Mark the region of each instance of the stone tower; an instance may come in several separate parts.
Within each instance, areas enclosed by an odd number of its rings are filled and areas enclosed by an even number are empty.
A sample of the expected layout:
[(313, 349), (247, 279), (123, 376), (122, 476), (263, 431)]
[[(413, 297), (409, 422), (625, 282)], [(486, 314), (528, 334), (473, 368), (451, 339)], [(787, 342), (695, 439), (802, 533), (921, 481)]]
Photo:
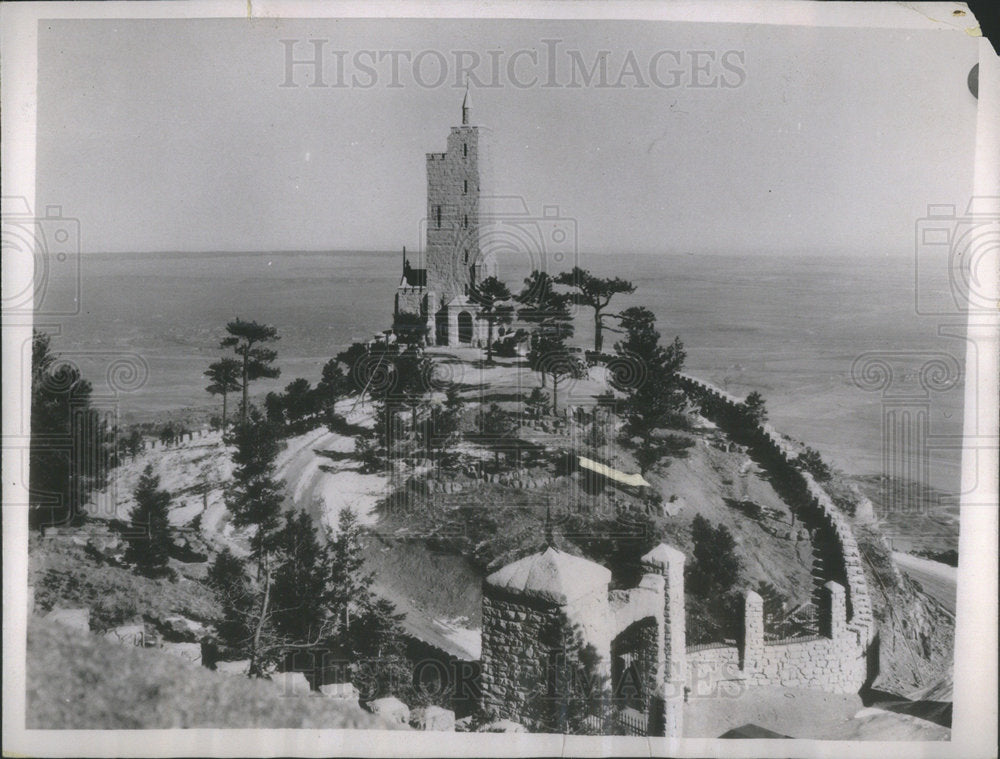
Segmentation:
[(471, 103), (467, 89), (462, 104), (461, 125), (450, 128), (445, 152), (426, 154), (427, 179), (426, 238), (423, 267), (414, 268), (404, 254), (404, 270), (396, 298), (394, 326), (397, 330), (408, 329), (419, 331), (431, 345), (481, 345), (485, 337), (485, 328), (478, 316), (478, 309), (469, 297), (474, 284), (497, 273), (494, 259), (481, 249), (483, 214), (481, 201), (484, 142), (482, 130), (471, 123)]

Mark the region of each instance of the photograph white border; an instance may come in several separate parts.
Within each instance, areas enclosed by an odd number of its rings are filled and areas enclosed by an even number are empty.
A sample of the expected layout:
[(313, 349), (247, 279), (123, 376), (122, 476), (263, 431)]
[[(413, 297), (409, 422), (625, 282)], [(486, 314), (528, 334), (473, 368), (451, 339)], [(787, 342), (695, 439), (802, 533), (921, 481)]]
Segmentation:
[[(562, 755), (782, 756), (959, 757), (997, 756), (997, 453), (997, 332), (1000, 321), (995, 314), (971, 316), (966, 374), (966, 407), (979, 415), (966, 415), (960, 531), (952, 741), (948, 743), (784, 740), (712, 740), (566, 736), (462, 734), (381, 731), (295, 730), (25, 730), (25, 648), (27, 561), (27, 511), (7, 504), (26, 503), (25, 466), (15, 448), (28, 430), (29, 370), (16, 347), (30, 337), (31, 323), (3, 320), (3, 584), (4, 588), (3, 741), (5, 754), (97, 756), (107, 755), (188, 756), (349, 755), (355, 756)], [(468, 18), (624, 19), (941, 30), (946, 33), (980, 36), (972, 13), (962, 3), (665, 2), (593, 2), (513, 2), (308, 2), (207, 0), (203, 2), (149, 2), (3, 3), (0, 7), (0, 67), (2, 74), (2, 194), (34, 198), (35, 126), (38, 23), (48, 18)], [(1000, 62), (987, 40), (980, 38), (979, 107), (974, 195), (1000, 199), (1000, 158), (996, 130), (1000, 123)], [(972, 460), (968, 449), (984, 439), (991, 441)], [(4, 279), (18, 278), (4, 263)], [(1000, 296), (997, 280), (987, 284)]]

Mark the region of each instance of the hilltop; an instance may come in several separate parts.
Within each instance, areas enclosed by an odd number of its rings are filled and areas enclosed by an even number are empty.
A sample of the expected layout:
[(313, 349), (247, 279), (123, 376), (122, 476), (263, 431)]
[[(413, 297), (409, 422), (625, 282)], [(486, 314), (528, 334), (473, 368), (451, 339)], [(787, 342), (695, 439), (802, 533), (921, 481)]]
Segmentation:
[[(286, 487), (286, 508), (308, 510), (322, 524), (333, 528), (339, 509), (350, 505), (370, 527), (366, 562), (376, 573), (376, 590), (407, 614), (406, 629), (413, 635), (460, 658), (477, 657), (481, 577), (539, 543), (548, 517), (562, 549), (612, 565), (614, 581), (626, 586), (634, 578), (628, 555), (640, 556), (642, 547), (663, 539), (692, 555), (691, 523), (696, 514), (731, 531), (741, 566), (740, 582), (748, 588), (767, 583), (788, 612), (808, 608), (812, 592), (810, 535), (746, 447), (732, 440), (712, 422), (694, 412), (690, 425), (673, 433), (687, 441), (683, 449), (644, 474), (651, 487), (643, 494), (612, 488), (594, 489), (580, 471), (566, 469), (567, 454), (591, 453), (624, 472), (639, 471), (632, 450), (607, 441), (599, 451), (587, 445), (587, 411), (608, 387), (605, 370), (595, 367), (564, 390), (568, 411), (557, 425), (522, 425), (513, 436), (518, 463), (503, 453), (498, 473), (467, 466), (441, 472), (400, 464), (393, 471), (370, 469), (357, 449), (357, 438), (374, 424), (371, 405), (357, 398), (345, 398), (335, 406), (347, 426), (338, 432), (320, 428), (289, 437), (276, 465)], [(99, 516), (124, 519), (133, 505), (132, 492), (143, 467), (152, 462), (172, 500), (170, 520), (188, 554), (171, 559), (193, 601), (161, 612), (187, 613), (211, 624), (212, 609), (191, 610), (194, 599), (211, 597), (199, 584), (210, 558), (223, 548), (245, 554), (247, 535), (232, 526), (222, 498), (231, 473), (230, 453), (217, 432), (204, 432), (170, 446), (148, 447), (116, 470), (108, 489), (94, 501), (115, 504), (115, 511)], [(875, 524), (855, 524), (883, 635), (882, 673), (875, 687), (900, 695), (929, 687), (947, 676), (954, 620), (897, 568)], [(459, 387), (468, 405), (466, 427), (472, 424), (477, 405), (496, 403), (513, 411), (528, 383), (516, 359), (500, 359), (491, 367), (470, 354), (437, 352), (435, 358)], [(848, 477), (836, 472), (829, 486), (847, 514), (863, 498)], [(35, 545), (31, 556), (37, 578), (72, 560)], [(491, 462), (496, 453), (473, 436), (458, 446), (466, 461)], [(103, 566), (95, 576), (128, 575), (127, 570)]]

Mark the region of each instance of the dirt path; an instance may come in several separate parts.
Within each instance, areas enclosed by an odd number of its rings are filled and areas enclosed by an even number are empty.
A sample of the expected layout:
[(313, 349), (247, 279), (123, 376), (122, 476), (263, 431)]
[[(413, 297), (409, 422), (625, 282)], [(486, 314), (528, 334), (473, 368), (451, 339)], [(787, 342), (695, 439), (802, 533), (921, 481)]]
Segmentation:
[[(361, 472), (360, 462), (354, 457), (355, 443), (353, 438), (321, 428), (303, 434), (291, 439), (276, 461), (276, 473), (286, 483), (291, 506), (308, 511), (318, 521), (335, 531), (340, 513), (344, 508), (352, 508), (363, 524), (375, 524), (374, 506), (384, 496), (387, 479), (383, 473), (370, 474)], [(336, 410), (347, 419), (348, 423), (361, 426), (370, 426), (372, 422), (370, 409), (351, 400), (338, 402)]]

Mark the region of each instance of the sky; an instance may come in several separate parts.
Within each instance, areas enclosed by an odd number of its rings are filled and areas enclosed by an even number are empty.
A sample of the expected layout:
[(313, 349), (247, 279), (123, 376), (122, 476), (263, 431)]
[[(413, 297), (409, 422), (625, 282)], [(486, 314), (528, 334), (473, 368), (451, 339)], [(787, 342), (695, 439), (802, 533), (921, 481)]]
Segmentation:
[[(84, 252), (168, 251), (391, 250), (419, 248), (426, 195), (424, 153), (443, 151), (450, 126), (458, 124), (465, 82), (458, 64), (480, 58), (469, 83), (474, 122), (489, 128), (492, 194), (522, 197), (530, 215), (541, 215), (546, 205), (574, 223), (578, 250), (589, 253), (667, 252), (911, 254), (915, 223), (931, 204), (964, 205), (971, 193), (976, 103), (965, 82), (977, 58), (977, 40), (959, 34), (928, 31), (651, 22), (344, 20), (66, 20), (43, 22), (39, 37), (36, 206), (57, 205), (79, 221)], [(311, 64), (287, 65), (286, 55), (309, 60), (318, 48), (323, 62), (319, 87)], [(609, 74), (585, 78), (604, 52)]]

